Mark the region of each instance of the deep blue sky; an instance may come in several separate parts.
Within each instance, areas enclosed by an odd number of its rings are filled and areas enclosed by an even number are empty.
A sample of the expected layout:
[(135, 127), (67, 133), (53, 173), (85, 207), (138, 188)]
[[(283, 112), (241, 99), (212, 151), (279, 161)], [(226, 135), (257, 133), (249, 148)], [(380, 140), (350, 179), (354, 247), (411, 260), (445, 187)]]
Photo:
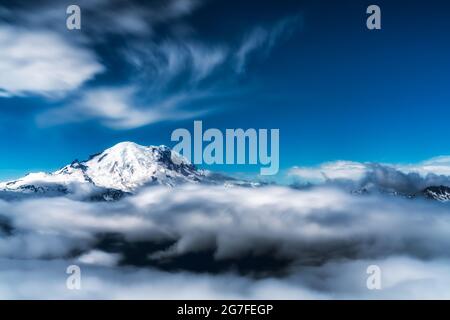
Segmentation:
[[(49, 23), (35, 26), (31, 17), (9, 19), (0, 9), (0, 29), (11, 26), (32, 32), (40, 28), (46, 32), (59, 32), (60, 37), (73, 37), (73, 31), (89, 40), (76, 43), (96, 56), (104, 70), (83, 82), (80, 86), (61, 95), (43, 95), (37, 91), (15, 93), (0, 99), (0, 179), (16, 177), (30, 171), (57, 169), (76, 158), (83, 159), (118, 142), (128, 140), (144, 145), (161, 144), (172, 146), (170, 135), (175, 128), (192, 128), (194, 120), (203, 120), (204, 127), (227, 128), (280, 128), (280, 166), (285, 169), (297, 165), (311, 165), (340, 159), (344, 160), (413, 163), (435, 156), (450, 154), (450, 132), (449, 128), (450, 106), (450, 5), (443, 1), (247, 1), (244, 5), (222, 0), (210, 0), (200, 4), (187, 15), (155, 25), (151, 33), (136, 35), (115, 30), (103, 33), (101, 23), (92, 7), (83, 18), (82, 31), (57, 30), (47, 7), (28, 7), (21, 2), (2, 6), (12, 12), (29, 10), (32, 16), (42, 15)], [(233, 58), (227, 60), (196, 87), (186, 84), (188, 76), (182, 74), (163, 89), (154, 89), (154, 82), (161, 81), (149, 70), (147, 60), (137, 68), (131, 68), (121, 55), (126, 49), (129, 54), (138, 46), (148, 57), (167, 39), (189, 39), (196, 43), (225, 47), (231, 57), (245, 37), (258, 27), (269, 32), (280, 22), (287, 19), (295, 22), (288, 24), (272, 46), (266, 42), (249, 55), (244, 72), (233, 70)], [(92, 88), (126, 86), (131, 84), (140, 87), (133, 99), (144, 105), (156, 95), (167, 98), (181, 90), (191, 93), (196, 90), (206, 90), (209, 97), (187, 102), (186, 108), (210, 112), (181, 120), (167, 119), (136, 127), (117, 129), (107, 125), (96, 117), (80, 117), (79, 121), (65, 121), (50, 125), (49, 117), (39, 120), (43, 113), (70, 105)], [(366, 27), (366, 7), (377, 3), (382, 9), (382, 31), (369, 31)], [(231, 167), (218, 170), (244, 171), (256, 168)], [(120, 6), (111, 6), (109, 10), (120, 13)], [(57, 3), (62, 7), (64, 20), (64, 1)], [(144, 89), (151, 86), (151, 95)], [(2, 73), (0, 79), (10, 75)]]

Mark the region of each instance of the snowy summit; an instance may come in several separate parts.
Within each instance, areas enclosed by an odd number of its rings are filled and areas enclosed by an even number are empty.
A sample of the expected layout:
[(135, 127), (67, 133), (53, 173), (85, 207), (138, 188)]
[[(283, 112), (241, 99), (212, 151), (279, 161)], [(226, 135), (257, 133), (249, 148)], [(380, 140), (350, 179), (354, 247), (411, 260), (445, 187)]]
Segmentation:
[(86, 161), (81, 162), (77, 160), (53, 173), (31, 173), (20, 179), (12, 181), (0, 183), (0, 189), (4, 191), (43, 192), (53, 191), (62, 192), (69, 190), (75, 185), (84, 184), (91, 184), (100, 188), (119, 190), (125, 192), (132, 192), (145, 185), (156, 184), (172, 186), (187, 182), (199, 182), (205, 178), (204, 172), (195, 168), (186, 158), (164, 146), (142, 146), (132, 142), (122, 142), (98, 154), (92, 156)]

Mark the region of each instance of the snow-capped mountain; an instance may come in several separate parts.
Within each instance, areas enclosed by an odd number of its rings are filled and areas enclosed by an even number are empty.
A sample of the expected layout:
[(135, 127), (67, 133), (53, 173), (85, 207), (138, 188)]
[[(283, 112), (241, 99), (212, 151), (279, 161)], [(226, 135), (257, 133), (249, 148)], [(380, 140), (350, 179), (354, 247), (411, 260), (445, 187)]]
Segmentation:
[(8, 182), (0, 183), (0, 190), (12, 192), (45, 193), (66, 193), (73, 192), (80, 188), (89, 188), (93, 187), (97, 189), (110, 192), (114, 190), (130, 193), (145, 185), (158, 184), (172, 186), (187, 182), (196, 183), (207, 180), (207, 176), (204, 171), (199, 170), (186, 159), (179, 154), (164, 146), (143, 146), (130, 142), (122, 142), (98, 154), (91, 156), (89, 160), (80, 162), (76, 160), (59, 170), (52, 173), (31, 173), (20, 179)]
[(450, 187), (444, 186), (433, 186), (431, 187), (427, 187), (423, 192), (424, 195), (428, 198), (440, 201), (441, 202), (446, 202), (450, 201)]
[[(76, 171), (82, 171), (83, 177), (96, 185), (100, 187), (117, 189), (127, 192), (131, 192), (142, 186), (152, 183), (173, 186), (185, 182), (198, 182), (205, 177), (203, 172), (198, 170), (186, 159), (177, 153), (164, 146), (141, 146), (131, 142), (124, 142), (116, 145), (99, 154), (92, 156), (88, 161), (80, 163), (75, 163)], [(73, 174), (73, 164), (60, 170), (57, 174)]]

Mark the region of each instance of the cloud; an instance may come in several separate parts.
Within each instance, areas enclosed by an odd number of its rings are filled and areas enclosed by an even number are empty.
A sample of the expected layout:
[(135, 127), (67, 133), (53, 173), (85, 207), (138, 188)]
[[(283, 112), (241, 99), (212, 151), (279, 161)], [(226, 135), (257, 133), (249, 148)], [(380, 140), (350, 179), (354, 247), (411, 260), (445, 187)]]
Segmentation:
[(415, 164), (391, 164), (365, 163), (346, 161), (329, 162), (313, 167), (295, 167), (289, 170), (288, 175), (297, 179), (301, 183), (326, 184), (340, 184), (354, 190), (363, 188), (368, 189), (380, 189), (386, 191), (398, 192), (413, 195), (430, 186), (450, 185), (450, 164), (449, 157), (441, 156)]
[[(131, 35), (144, 37), (153, 34), (154, 27), (165, 23), (169, 23), (188, 15), (201, 6), (203, 1), (197, 0), (171, 0), (155, 2), (149, 4), (134, 0), (127, 1), (117, 0), (78, 0), (77, 5), (82, 9), (82, 28), (93, 40), (98, 41), (104, 40), (107, 35)], [(67, 30), (65, 22), (67, 17), (66, 13), (67, 3), (55, 0), (44, 0), (37, 3), (24, 2), (11, 8), (6, 5), (0, 6), (0, 18), (28, 28), (56, 31), (65, 34)], [(73, 37), (81, 36), (75, 33)]]
[(401, 171), (407, 173), (411, 173), (415, 172), (423, 176), (430, 174), (450, 176), (450, 156), (439, 156), (422, 162), (417, 164), (394, 166)]
[(236, 66), (235, 67), (237, 72), (241, 73), (245, 72), (249, 57), (254, 53), (259, 50), (263, 52), (263, 55), (268, 55), (275, 45), (280, 39), (289, 37), (293, 32), (300, 17), (294, 16), (296, 17), (290, 17), (283, 19), (270, 28), (256, 27), (247, 34), (246, 34), (235, 55)]
[[(86, 90), (79, 100), (62, 107), (51, 110), (38, 117), (40, 125), (54, 125), (81, 121), (96, 120), (106, 127), (122, 130), (136, 128), (158, 122), (192, 118), (212, 110), (211, 103), (203, 103), (208, 99), (213, 100), (227, 95), (227, 89), (224, 85), (225, 79), (236, 79), (236, 74), (225, 67), (229, 64), (233, 64), (235, 58), (232, 45), (221, 43), (211, 43), (199, 40), (189, 36), (179, 36), (173, 35), (162, 39), (152, 38), (145, 41), (132, 41), (123, 48), (116, 48), (135, 75), (130, 81), (129, 85), (121, 87), (104, 87)], [(286, 35), (294, 22), (294, 18), (287, 18), (276, 24), (264, 37), (264, 44), (266, 55), (279, 39)], [(238, 54), (241, 58), (247, 60), (250, 53), (247, 49), (242, 49)], [(197, 101), (200, 107), (192, 108)]]
[(192, 60), (194, 79), (198, 81), (203, 79), (207, 77), (216, 68), (224, 62), (227, 54), (225, 49), (219, 48), (205, 48), (201, 46), (189, 44), (188, 46)]
[[(300, 274), (282, 278), (271, 278), (253, 279), (233, 274), (198, 274), (187, 272), (166, 272), (154, 269), (106, 267), (80, 264), (82, 275), (81, 280), (82, 290), (69, 290), (65, 287), (67, 276), (64, 271), (74, 261), (54, 260), (26, 260), (20, 261), (0, 259), (0, 298), (5, 299), (217, 299), (293, 299), (297, 300), (312, 299), (448, 299), (450, 294), (448, 289), (450, 285), (450, 261), (445, 259), (425, 261), (403, 257), (375, 260), (343, 261), (314, 268), (307, 268)], [(383, 272), (383, 290), (368, 290), (365, 285), (367, 277), (366, 271), (367, 265), (378, 264)]]
[(92, 250), (78, 257), (78, 262), (84, 264), (91, 264), (101, 266), (115, 266), (121, 258), (119, 254), (115, 254), (104, 252), (100, 250)]
[(198, 8), (202, 5), (203, 1), (197, 0), (172, 0), (155, 2), (148, 4), (141, 1), (130, 1), (124, 2), (120, 0), (107, 1), (103, 0), (89, 1), (86, 0), (79, 3), (84, 15), (97, 23), (85, 24), (86, 29), (91, 33), (92, 37), (98, 40), (102, 40), (109, 35), (131, 35), (141, 37), (146, 37), (154, 35), (154, 28), (166, 24), (174, 23), (178, 20), (193, 13)]
[(172, 39), (166, 39), (161, 42), (152, 42), (143, 44), (139, 43), (134, 43), (122, 52), (125, 58), (131, 65), (143, 74), (150, 90), (153, 88), (163, 89), (172, 82), (184, 76), (183, 80), (188, 83), (192, 87), (212, 74), (216, 69), (225, 64), (228, 57), (228, 48), (224, 45), (205, 44), (194, 40)]
[(5, 299), (170, 299), (263, 299), (261, 297), (277, 299), (281, 297), (310, 299), (324, 296), (292, 283), (275, 279), (265, 280), (254, 280), (230, 274), (221, 275), (195, 274), (187, 272), (167, 272), (151, 269), (100, 267), (91, 265), (80, 265), (82, 274), (81, 290), (68, 290), (65, 285), (67, 276), (65, 271), (71, 261), (51, 260), (26, 260), (19, 262), (12, 260), (0, 259), (0, 298)]
[[(67, 32), (65, 21), (66, 5), (54, 0), (46, 0), (36, 4), (22, 2), (19, 6), (0, 5), (0, 17), (4, 23), (0, 27), (0, 97), (35, 95), (50, 97), (57, 102), (37, 117), (38, 124), (47, 126), (93, 120), (109, 128), (123, 130), (136, 128), (162, 121), (171, 121), (191, 118), (211, 111), (228, 96), (237, 94), (233, 87), (251, 58), (259, 51), (261, 56), (267, 56), (275, 44), (292, 33), (298, 18), (290, 17), (280, 20), (269, 28), (257, 27), (252, 30), (241, 40), (236, 39), (240, 36), (227, 37), (228, 41), (208, 41), (190, 25), (188, 17), (206, 2), (198, 0), (173, 0), (161, 2), (144, 3), (140, 1), (98, 0), (92, 1), (82, 0), (77, 3), (82, 8), (82, 32)], [(121, 80), (115, 81), (116, 71), (120, 72)], [(101, 73), (101, 84), (96, 82), (96, 76)], [(124, 39), (127, 41), (117, 41), (113, 39)]]
[(78, 88), (85, 82), (104, 70), (103, 66), (97, 61), (96, 56), (87, 50), (74, 45), (55, 33), (45, 31), (30, 31), (0, 24), (0, 95), (5, 97), (12, 96), (34, 94), (48, 96), (59, 96)]
[(348, 161), (337, 161), (335, 162), (328, 162), (316, 167), (295, 167), (290, 170), (289, 174), (300, 178), (305, 180), (309, 182), (323, 182), (330, 179), (333, 180), (338, 179), (359, 180), (367, 173), (368, 169), (367, 165), (360, 163)]
[[(81, 1), (77, 4), (82, 8), (82, 32), (67, 32), (66, 23), (65, 4), (52, 0), (39, 2), (39, 16), (33, 13), (38, 9), (36, 5), (27, 3), (16, 7), (0, 6), (0, 18), (5, 22), (0, 27), (0, 69), (6, 77), (0, 78), (0, 97), (22, 96), (30, 94), (58, 98), (57, 104), (36, 117), (40, 125), (59, 125), (67, 123), (93, 120), (109, 128), (122, 130), (136, 128), (162, 121), (186, 119), (211, 111), (219, 103), (223, 103), (223, 97), (237, 94), (233, 87), (253, 55), (267, 56), (276, 43), (290, 35), (295, 28), (297, 17), (289, 17), (281, 20), (269, 28), (258, 27), (249, 32), (242, 41), (236, 38), (240, 36), (228, 37), (229, 41), (214, 41), (205, 39), (191, 26), (187, 17), (205, 4), (202, 0), (173, 0), (148, 4), (140, 1)], [(95, 76), (103, 71), (102, 84), (95, 82)], [(120, 72), (121, 80), (115, 81), (116, 71)], [(114, 41), (121, 38), (127, 41)]]
[(105, 126), (111, 128), (120, 130), (136, 128), (153, 123), (170, 120), (177, 120), (195, 117), (205, 112), (186, 109), (182, 108), (195, 100), (205, 96), (201, 94), (187, 93), (176, 94), (149, 102), (139, 104), (135, 99), (137, 88), (131, 87), (124, 87), (118, 88), (104, 87), (85, 91), (78, 100), (64, 107), (49, 110), (43, 113), (38, 116), (38, 122), (44, 126), (83, 121), (94, 119), (98, 120)]
[[(41, 114), (37, 118), (40, 125), (46, 126), (91, 120), (96, 120), (106, 127), (120, 130), (136, 128), (162, 121), (171, 121), (192, 118), (210, 111), (210, 107), (195, 108), (191, 107), (194, 102), (204, 101), (217, 95), (216, 89), (209, 84), (203, 86), (201, 81), (209, 77), (227, 61), (227, 48), (220, 46), (209, 46), (193, 41), (177, 41), (167, 40), (160, 44), (148, 44), (144, 46), (137, 46), (132, 51), (127, 50), (123, 52), (127, 60), (139, 74), (139, 78), (135, 79), (131, 85), (119, 87), (110, 87), (106, 86), (84, 90), (74, 101), (68, 103), (64, 106), (51, 109)], [(227, 94), (221, 91), (221, 96)]]
[[(60, 198), (36, 199), (0, 203), (0, 229), (3, 233), (0, 239), (0, 297), (5, 298), (167, 298), (171, 299), (182, 298), (306, 299), (353, 298), (449, 298), (450, 277), (450, 218), (448, 205), (435, 202), (378, 196), (358, 197), (335, 188), (317, 188), (302, 190), (279, 187), (249, 189), (197, 186), (170, 189), (161, 187), (149, 188), (138, 194), (113, 203), (93, 203)], [(250, 260), (257, 261), (258, 256), (290, 262), (286, 265), (273, 264), (260, 276), (239, 272), (233, 267)], [(65, 269), (72, 263), (82, 267), (83, 290), (78, 293), (65, 289)], [(373, 263), (381, 267), (383, 290), (374, 292), (366, 289), (367, 267)], [(195, 257), (202, 264), (200, 253), (211, 254), (209, 273), (193, 271), (182, 257)], [(178, 261), (175, 270), (167, 269), (174, 261)], [(230, 268), (223, 270), (213, 267), (226, 264)], [(281, 265), (284, 270), (280, 275), (275, 271)], [(130, 255), (139, 261), (130, 260)]]
[[(42, 238), (43, 244), (56, 238), (66, 239), (68, 246), (66, 255), (78, 245), (82, 249), (93, 244), (98, 234), (117, 233), (128, 239), (176, 241), (165, 252), (165, 257), (180, 255), (201, 250), (211, 250), (217, 260), (238, 258), (246, 255), (269, 252), (276, 257), (304, 263), (312, 263), (349, 257), (371, 258), (393, 253), (408, 254), (416, 257), (433, 256), (446, 256), (450, 245), (448, 208), (440, 203), (378, 197), (358, 197), (334, 188), (319, 188), (303, 191), (280, 187), (256, 188), (258, 189), (193, 186), (172, 189), (161, 187), (146, 189), (139, 194), (114, 203), (91, 203), (59, 198), (25, 200), (16, 202), (3, 202), (0, 208), (0, 215), (8, 219), (16, 231), (12, 236), (2, 240), (0, 255), (30, 255), (38, 258), (43, 252), (38, 240)], [(56, 241), (44, 256), (61, 254), (64, 241)], [(28, 249), (17, 250), (13, 244), (26, 246), (28, 239), (33, 242)], [(413, 248), (408, 245), (411, 241), (418, 242)], [(409, 227), (399, 232), (406, 221)], [(425, 225), (421, 222), (425, 216), (429, 222)], [(23, 238), (20, 230), (26, 231)]]
[[(78, 299), (82, 298), (94, 299), (284, 299), (375, 299), (379, 298), (392, 299), (449, 299), (449, 260), (423, 261), (401, 257), (373, 261), (346, 261), (322, 266), (312, 270), (305, 270), (305, 274), (287, 278), (251, 279), (230, 274), (219, 275), (195, 274), (184, 272), (167, 273), (156, 270), (145, 270), (133, 268), (118, 269), (82, 265), (82, 290), (78, 291), (69, 290), (65, 288), (67, 261), (25, 261), (19, 262), (0, 259), (0, 296), (4, 299)], [(376, 262), (385, 272), (383, 277), (385, 288), (380, 291), (369, 291), (365, 286), (367, 266)]]

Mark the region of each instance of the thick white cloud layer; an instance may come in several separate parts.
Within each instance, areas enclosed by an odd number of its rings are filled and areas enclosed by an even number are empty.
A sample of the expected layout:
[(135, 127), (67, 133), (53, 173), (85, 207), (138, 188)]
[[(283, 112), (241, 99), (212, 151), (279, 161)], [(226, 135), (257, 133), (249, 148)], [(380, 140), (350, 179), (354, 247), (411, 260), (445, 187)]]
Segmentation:
[[(72, 261), (53, 260), (49, 261), (35, 260), (20, 261), (0, 259), (0, 298), (5, 299), (381, 299), (450, 299), (450, 260), (423, 261), (404, 257), (395, 257), (386, 259), (374, 260), (342, 261), (338, 263), (333, 263), (314, 268), (306, 268), (297, 274), (284, 278), (253, 279), (229, 273), (217, 275), (197, 274), (186, 272), (165, 272), (152, 269), (97, 267), (90, 265), (81, 265), (81, 290), (67, 290), (66, 285), (66, 269)], [(366, 286), (366, 267), (376, 263), (382, 269), (382, 290), (368, 290)]]
[[(186, 186), (173, 189), (158, 187), (147, 189), (136, 195), (113, 203), (90, 203), (60, 198), (26, 200), (0, 203), (0, 297), (7, 298), (237, 298), (285, 298), (290, 299), (319, 298), (450, 298), (450, 260), (450, 209), (446, 204), (430, 201), (377, 196), (355, 196), (333, 188), (318, 188), (302, 191), (281, 187), (251, 189), (196, 186)], [(126, 249), (113, 251), (98, 247), (99, 237), (105, 234), (121, 235), (123, 244), (143, 242), (158, 243), (170, 240), (171, 246), (155, 250), (152, 254), (142, 253), (148, 261), (168, 261), (191, 253), (211, 252), (216, 263), (231, 262), (262, 256), (291, 262), (284, 269), (282, 276), (269, 272), (260, 279), (230, 271), (212, 274), (184, 271), (173, 272), (130, 264), (123, 266), (120, 260), (127, 254)], [(72, 263), (82, 267), (83, 290), (76, 292), (65, 289), (65, 268)], [(367, 266), (377, 264), (382, 270), (382, 291), (371, 291), (366, 288)]]

